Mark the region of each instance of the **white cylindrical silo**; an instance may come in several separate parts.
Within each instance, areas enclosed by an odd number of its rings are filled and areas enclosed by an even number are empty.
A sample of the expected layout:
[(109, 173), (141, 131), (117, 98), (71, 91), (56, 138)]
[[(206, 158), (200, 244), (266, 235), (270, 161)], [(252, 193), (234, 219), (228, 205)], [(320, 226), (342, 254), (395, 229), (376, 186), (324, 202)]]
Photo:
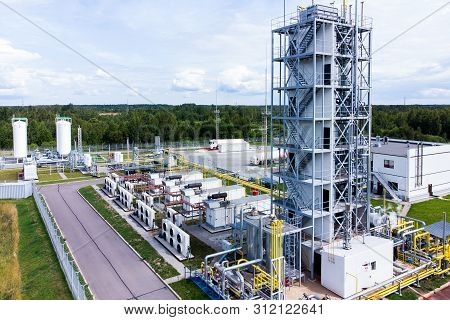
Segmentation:
[(84, 160), (85, 166), (89, 168), (90, 167), (92, 166), (92, 158), (91, 154), (85, 154), (84, 156)]
[(59, 117), (59, 115), (56, 119), (56, 133), (57, 147), (57, 151), (60, 156), (66, 156), (70, 154), (71, 150), (71, 125), (72, 123), (71, 118), (65, 117)]
[(12, 120), (13, 134), (13, 152), (14, 158), (20, 159), (21, 158), (26, 158), (28, 153), (27, 146), (27, 132), (28, 120), (25, 118), (15, 118), (15, 116)]

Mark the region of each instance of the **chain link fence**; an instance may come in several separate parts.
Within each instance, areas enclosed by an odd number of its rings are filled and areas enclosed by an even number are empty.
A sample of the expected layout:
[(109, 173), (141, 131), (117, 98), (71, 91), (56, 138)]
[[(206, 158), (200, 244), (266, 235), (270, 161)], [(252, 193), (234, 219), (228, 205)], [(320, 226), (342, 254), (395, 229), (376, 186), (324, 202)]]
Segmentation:
[(33, 196), (45, 225), (60, 264), (74, 299), (79, 300), (90, 300), (94, 298), (69, 250), (58, 226), (42, 195), (38, 192), (37, 187), (33, 184)]

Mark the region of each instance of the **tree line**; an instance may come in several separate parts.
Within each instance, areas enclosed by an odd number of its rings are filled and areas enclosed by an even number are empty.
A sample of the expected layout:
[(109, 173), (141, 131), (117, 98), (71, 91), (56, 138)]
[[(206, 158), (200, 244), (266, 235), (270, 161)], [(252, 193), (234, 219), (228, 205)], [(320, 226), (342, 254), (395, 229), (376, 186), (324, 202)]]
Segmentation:
[[(12, 149), (12, 134), (11, 119), (13, 115), (28, 118), (29, 122), (28, 131), (28, 141), (30, 148), (41, 147), (49, 148), (55, 146), (55, 118), (57, 114), (72, 118), (72, 136), (75, 140), (78, 126), (82, 128), (84, 145), (92, 145), (124, 143), (128, 137), (130, 142), (143, 143), (153, 143), (156, 135), (164, 142), (205, 140), (215, 138), (215, 123), (214, 106), (203, 106), (192, 104), (186, 104), (177, 106), (165, 105), (100, 105), (80, 106), (70, 105), (58, 106), (0, 107), (0, 149)], [(373, 136), (379, 135), (394, 138), (440, 142), (448, 142), (450, 138), (450, 106), (374, 106), (373, 111)], [(241, 138), (255, 140), (261, 139), (262, 133), (262, 115), (263, 107), (257, 106), (220, 106), (220, 138)]]

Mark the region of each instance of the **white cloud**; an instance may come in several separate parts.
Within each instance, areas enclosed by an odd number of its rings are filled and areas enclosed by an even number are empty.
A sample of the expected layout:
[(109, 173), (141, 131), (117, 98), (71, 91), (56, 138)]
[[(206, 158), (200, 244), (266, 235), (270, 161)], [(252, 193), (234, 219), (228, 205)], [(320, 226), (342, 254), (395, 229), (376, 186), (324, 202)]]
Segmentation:
[(31, 52), (24, 50), (15, 48), (12, 46), (10, 41), (4, 39), (0, 39), (0, 63), (15, 63), (28, 61), (40, 59), (42, 57), (37, 53)]
[(194, 68), (186, 69), (180, 72), (176, 73), (172, 83), (172, 89), (176, 91), (188, 91), (209, 92), (209, 90), (205, 84), (205, 80), (206, 72), (202, 69)]
[(110, 78), (110, 77), (107, 73), (102, 70), (98, 68), (97, 68), (95, 73), (97, 77), (98, 76), (100, 78)]
[(222, 91), (232, 93), (238, 93), (246, 95), (257, 95), (264, 94), (265, 88), (264, 82), (265, 78), (264, 74), (259, 74), (256, 72), (251, 70), (246, 66), (241, 65), (225, 70), (220, 73), (219, 80), (220, 85), (219, 88)]
[(422, 90), (421, 93), (424, 97), (431, 98), (446, 98), (450, 97), (450, 89), (444, 88), (428, 88), (430, 89)]

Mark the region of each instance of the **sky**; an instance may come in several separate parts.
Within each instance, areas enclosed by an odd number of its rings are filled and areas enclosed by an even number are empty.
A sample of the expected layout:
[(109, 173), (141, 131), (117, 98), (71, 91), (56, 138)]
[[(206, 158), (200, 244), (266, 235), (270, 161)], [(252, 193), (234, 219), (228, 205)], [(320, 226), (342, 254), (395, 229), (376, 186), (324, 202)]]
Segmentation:
[[(183, 0), (1, 0), (0, 8), (0, 105), (77, 104), (137, 104), (146, 103), (179, 104), (186, 103), (209, 104), (238, 104), (263, 105), (265, 100), (265, 73), (267, 62), (270, 66), (271, 20), (283, 14), (283, 0)], [(450, 4), (373, 55), (373, 104), (446, 104), (450, 102)], [(365, 0), (364, 14), (373, 18), (373, 48), (377, 50), (430, 13), (449, 2), (445, 0)], [(1, 4), (5, 3), (96, 64), (92, 65), (45, 33)], [(286, 12), (294, 12), (298, 5), (307, 6), (312, 1), (286, 0)], [(134, 92), (103, 71), (102, 68), (139, 93)], [(332, 0), (320, 1), (314, 3), (329, 5)], [(341, 1), (336, 0), (334, 6), (340, 5)]]

